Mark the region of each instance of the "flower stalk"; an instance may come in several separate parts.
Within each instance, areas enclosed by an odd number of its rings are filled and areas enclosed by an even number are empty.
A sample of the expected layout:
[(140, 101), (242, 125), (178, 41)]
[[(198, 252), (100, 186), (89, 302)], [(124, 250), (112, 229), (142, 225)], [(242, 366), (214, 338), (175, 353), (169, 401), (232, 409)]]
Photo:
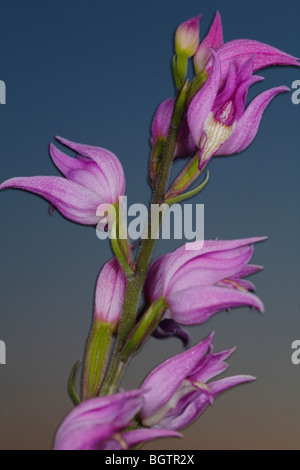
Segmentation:
[[(127, 286), (124, 303), (123, 311), (114, 352), (109, 370), (103, 386), (105, 390), (109, 390), (109, 393), (113, 393), (116, 389), (109, 385), (112, 381), (116, 382), (116, 374), (120, 375), (115, 386), (117, 386), (121, 378), (122, 368), (118, 369), (119, 355), (128, 338), (134, 327), (140, 298), (156, 242), (156, 237), (143, 239), (137, 257), (135, 273), (127, 279)], [(164, 147), (159, 172), (154, 184), (153, 193), (151, 204), (160, 204), (164, 202), (175, 152), (176, 144), (185, 110), (188, 87), (187, 81), (179, 93), (174, 108), (168, 133)], [(148, 234), (153, 232), (153, 227), (151, 232), (151, 221), (149, 217), (148, 224)]]

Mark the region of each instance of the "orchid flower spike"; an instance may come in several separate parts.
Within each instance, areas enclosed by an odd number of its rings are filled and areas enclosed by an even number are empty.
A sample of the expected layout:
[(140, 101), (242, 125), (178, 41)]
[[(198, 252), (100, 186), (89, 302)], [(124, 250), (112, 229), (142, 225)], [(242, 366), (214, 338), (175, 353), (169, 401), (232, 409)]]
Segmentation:
[(192, 348), (164, 362), (151, 372), (142, 384), (141, 388), (145, 401), (140, 413), (142, 418), (142, 423), (146, 426), (158, 428), (166, 428), (176, 430), (180, 430), (190, 424), (211, 404), (218, 395), (234, 386), (255, 380), (254, 377), (245, 375), (230, 377), (207, 383), (213, 378), (224, 372), (228, 367), (224, 361), (234, 352), (236, 348), (214, 354), (212, 350), (213, 333), (208, 338)]
[(144, 401), (141, 391), (137, 390), (130, 391), (88, 400), (82, 403), (71, 411), (64, 420), (60, 426), (57, 432), (54, 445), (54, 450), (127, 450), (142, 442), (163, 437), (180, 437), (180, 434), (171, 430), (155, 429), (129, 429), (133, 427), (135, 417), (142, 408)]
[(224, 87), (221, 87), (221, 65), (219, 55), (212, 50), (213, 58), (213, 65), (208, 79), (204, 86), (193, 99), (188, 109), (187, 116), (188, 124), (195, 143), (200, 150), (199, 155), (199, 170), (201, 171), (214, 155), (229, 155), (241, 152), (253, 141), (258, 131), (262, 116), (267, 106), (276, 95), (290, 90), (285, 86), (276, 87), (259, 94), (245, 110), (248, 88), (254, 83), (264, 78), (252, 75), (254, 61), (252, 57), (239, 68), (234, 63), (230, 64)]
[(205, 241), (202, 249), (186, 250), (185, 246), (179, 248), (172, 253), (162, 256), (154, 261), (150, 267), (145, 286), (145, 296), (148, 301), (153, 302), (162, 297), (164, 298), (168, 306), (164, 318), (173, 318), (177, 323), (188, 325), (204, 323), (214, 314), (220, 311), (241, 306), (249, 306), (263, 312), (264, 308), (262, 303), (258, 297), (248, 292), (248, 288), (253, 289), (253, 284), (240, 279), (263, 268), (259, 266), (247, 265), (254, 252), (253, 244), (266, 239), (262, 237), (225, 241), (218, 240), (210, 241)]
[(100, 217), (96, 215), (97, 209), (101, 204), (118, 204), (119, 196), (123, 196), (125, 192), (125, 178), (121, 163), (113, 153), (105, 149), (88, 145), (78, 144), (57, 136), (57, 140), (77, 153), (77, 157), (73, 158), (61, 151), (52, 144), (50, 146), (50, 152), (53, 162), (65, 177), (51, 176), (19, 177), (9, 179), (0, 185), (0, 189), (11, 188), (23, 189), (43, 197), (59, 210), (63, 216), (70, 220), (81, 224), (92, 225), (97, 225)]

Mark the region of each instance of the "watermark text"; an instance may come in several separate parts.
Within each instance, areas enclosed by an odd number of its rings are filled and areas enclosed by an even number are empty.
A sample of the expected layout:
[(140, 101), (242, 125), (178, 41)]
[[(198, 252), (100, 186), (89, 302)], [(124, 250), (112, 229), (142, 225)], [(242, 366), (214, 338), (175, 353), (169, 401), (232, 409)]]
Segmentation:
[(0, 340), (0, 365), (6, 365), (6, 345), (4, 341)]
[(4, 81), (0, 80), (0, 104), (6, 104), (6, 85)]
[(294, 340), (291, 347), (294, 351), (291, 357), (291, 360), (294, 365), (299, 365), (300, 363), (300, 340)]
[(118, 206), (107, 204), (101, 204), (97, 209), (96, 215), (100, 219), (96, 229), (96, 234), (99, 239), (104, 240), (108, 238), (130, 239), (134, 241), (141, 239), (156, 239), (160, 238), (169, 240), (171, 239), (180, 240), (184, 239), (191, 243), (186, 243), (186, 249), (191, 250), (199, 250), (203, 247), (204, 239), (204, 204), (174, 204), (171, 206), (165, 203), (161, 204), (152, 204), (149, 213), (147, 208), (144, 204), (136, 203), (128, 207), (126, 196), (120, 197)]
[(300, 80), (296, 80), (292, 83), (291, 88), (294, 89), (296, 90), (292, 93), (292, 95), (291, 99), (293, 104), (298, 105), (300, 102)]

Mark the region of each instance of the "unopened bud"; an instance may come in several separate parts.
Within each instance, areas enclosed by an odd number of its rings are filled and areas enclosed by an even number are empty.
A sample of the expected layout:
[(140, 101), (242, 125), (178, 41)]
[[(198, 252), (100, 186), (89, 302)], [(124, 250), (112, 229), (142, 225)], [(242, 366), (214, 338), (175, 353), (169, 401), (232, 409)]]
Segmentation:
[(175, 50), (178, 55), (184, 54), (189, 58), (193, 56), (198, 48), (199, 42), (199, 25), (201, 14), (188, 20), (183, 23), (177, 28), (175, 36)]

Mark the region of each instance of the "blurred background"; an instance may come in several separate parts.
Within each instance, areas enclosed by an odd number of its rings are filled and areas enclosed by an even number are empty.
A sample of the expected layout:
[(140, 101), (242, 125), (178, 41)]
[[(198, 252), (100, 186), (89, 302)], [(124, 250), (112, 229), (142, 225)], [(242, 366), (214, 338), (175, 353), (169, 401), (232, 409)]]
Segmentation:
[[(293, 0), (240, 1), (156, 0), (149, 1), (43, 0), (0, 0), (1, 18), (0, 38), (1, 60), (0, 77), (7, 85), (7, 104), (0, 107), (0, 181), (14, 176), (59, 175), (49, 156), (49, 144), (57, 134), (78, 142), (109, 148), (120, 158), (126, 172), (128, 203), (148, 203), (151, 194), (147, 181), (150, 126), (154, 111), (160, 101), (174, 94), (170, 65), (173, 52), (173, 35), (178, 24), (202, 12), (201, 39), (205, 34), (218, 8), (222, 16), (225, 41), (240, 38), (254, 39), (270, 44), (296, 56), (300, 56), (299, 1)], [(230, 360), (229, 374), (251, 374), (259, 378), (256, 382), (236, 388), (220, 397), (184, 434), (184, 438), (155, 441), (144, 447), (151, 449), (300, 449), (299, 368), (291, 363), (291, 343), (300, 337), (298, 280), (299, 274), (299, 123), (300, 107), (291, 103), (291, 92), (277, 97), (265, 112), (257, 138), (250, 147), (239, 155), (215, 158), (210, 164), (210, 183), (192, 202), (205, 204), (205, 238), (227, 239), (268, 235), (268, 240), (256, 246), (253, 262), (264, 266), (265, 270), (252, 277), (266, 310), (264, 316), (247, 308), (233, 310), (231, 314), (220, 313), (203, 326), (189, 328), (193, 345), (215, 330), (215, 351), (237, 346), (237, 350)], [(108, 242), (97, 239), (94, 228), (76, 225), (63, 218), (56, 210), (51, 217), (48, 203), (36, 196), (21, 191), (5, 190), (0, 194), (1, 241), (0, 286), (0, 339), (6, 342), (7, 366), (0, 365), (0, 449), (50, 449), (57, 427), (72, 405), (67, 393), (67, 381), (73, 364), (82, 357), (92, 318), (95, 282), (101, 267), (111, 256)], [(137, 387), (151, 369), (164, 359), (183, 350), (176, 339), (161, 341), (150, 339), (143, 350), (133, 359), (123, 384), (125, 388)], [(300, 69), (288, 67), (274, 67), (258, 72), (267, 79), (252, 87), (249, 97), (274, 86), (291, 84), (300, 78)], [(156, 255), (175, 249), (181, 242), (164, 240), (158, 243)], [(174, 176), (181, 166), (178, 162)]]

